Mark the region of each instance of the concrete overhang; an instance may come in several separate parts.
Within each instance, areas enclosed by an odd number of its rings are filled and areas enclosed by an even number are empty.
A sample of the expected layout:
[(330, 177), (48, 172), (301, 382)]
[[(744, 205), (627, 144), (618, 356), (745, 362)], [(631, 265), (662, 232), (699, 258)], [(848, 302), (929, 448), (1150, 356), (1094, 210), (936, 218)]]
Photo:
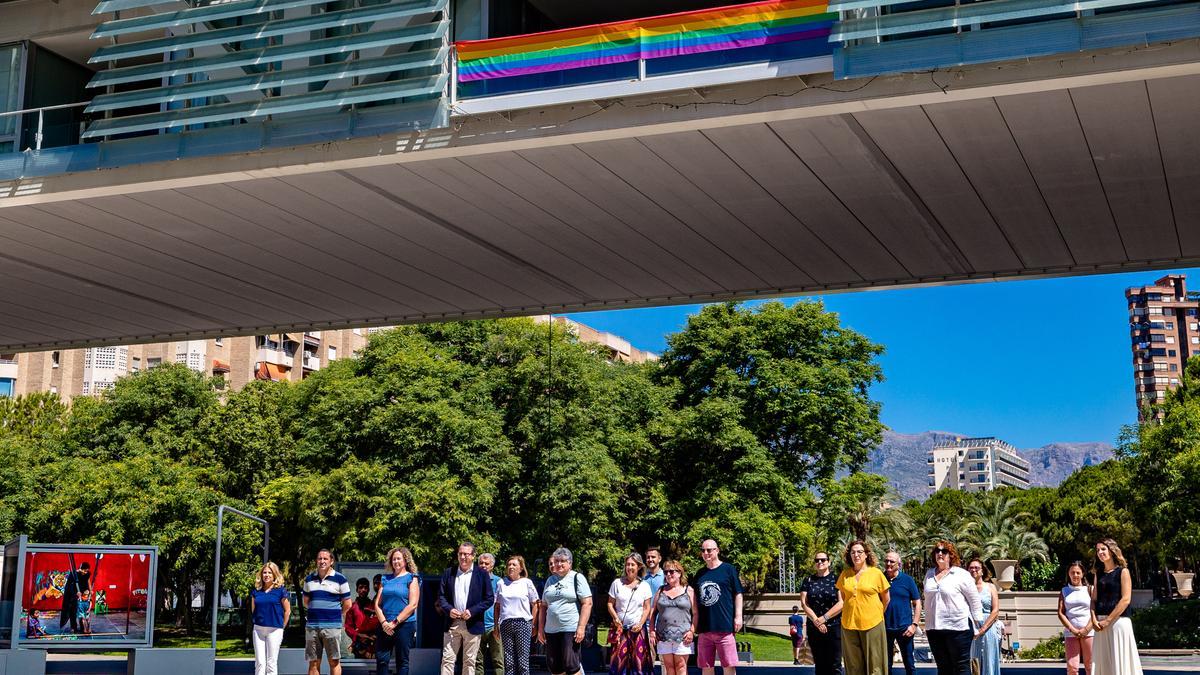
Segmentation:
[(318, 328), (477, 318), (929, 284), (1092, 273), (1184, 265), (1200, 261), (1200, 136), (1194, 127), (1200, 96), (1200, 43), (1192, 42), (852, 81), (806, 76), (456, 118), (453, 129), (49, 177), (0, 185), (0, 352)]

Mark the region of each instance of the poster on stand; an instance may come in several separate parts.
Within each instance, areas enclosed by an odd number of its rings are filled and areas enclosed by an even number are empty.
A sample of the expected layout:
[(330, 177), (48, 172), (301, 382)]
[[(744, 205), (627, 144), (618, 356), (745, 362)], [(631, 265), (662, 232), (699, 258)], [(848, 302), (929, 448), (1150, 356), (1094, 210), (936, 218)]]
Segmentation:
[(152, 643), (153, 604), (157, 549), (152, 547), (27, 544), (21, 554), (23, 565), (16, 606), (15, 629), (17, 646), (74, 649), (94, 646), (149, 647)]

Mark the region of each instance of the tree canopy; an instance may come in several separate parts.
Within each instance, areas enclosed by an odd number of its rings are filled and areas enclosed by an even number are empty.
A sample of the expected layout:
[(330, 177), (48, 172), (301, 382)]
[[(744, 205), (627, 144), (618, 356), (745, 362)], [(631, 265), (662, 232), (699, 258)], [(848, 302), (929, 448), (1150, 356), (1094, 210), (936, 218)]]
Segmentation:
[[(102, 396), (78, 399), (68, 408), (51, 394), (0, 400), (0, 458), (12, 469), (0, 477), (0, 536), (25, 533), (42, 542), (150, 543), (160, 546), (160, 585), (182, 598), (211, 575), (216, 506), (222, 502), (257, 513), (272, 523), (272, 555), (296, 584), (320, 547), (333, 547), (341, 559), (378, 560), (392, 545), (408, 545), (424, 570), (448, 565), (457, 542), (466, 538), (497, 554), (520, 553), (534, 564), (560, 545), (573, 549), (579, 569), (599, 576), (616, 574), (625, 551), (656, 543), (688, 565), (697, 565), (699, 539), (714, 536), (750, 584), (762, 583), (780, 546), (805, 547), (816, 534), (812, 481), (858, 465), (880, 437), (879, 406), (868, 397), (868, 386), (881, 378), (878, 346), (844, 327), (817, 302), (768, 303), (752, 308), (730, 304), (705, 308), (674, 336), (660, 362), (642, 365), (611, 362), (602, 348), (584, 343), (560, 324), (520, 319), (407, 326), (375, 334), (361, 354), (335, 362), (297, 383), (255, 382), (234, 393), (181, 365), (163, 365), (124, 378)], [(227, 524), (225, 562), (254, 560), (259, 535), (249, 523)]]

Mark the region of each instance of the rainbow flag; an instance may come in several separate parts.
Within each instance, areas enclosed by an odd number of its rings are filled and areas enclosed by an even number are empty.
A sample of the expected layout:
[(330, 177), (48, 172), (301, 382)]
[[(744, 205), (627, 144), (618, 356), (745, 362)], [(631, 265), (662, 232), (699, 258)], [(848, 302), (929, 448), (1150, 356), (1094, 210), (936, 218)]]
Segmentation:
[(805, 40), (826, 43), (837, 14), (828, 11), (826, 0), (768, 0), (759, 2), (502, 38), (457, 42), (458, 79), (462, 82), (509, 77), (601, 65)]

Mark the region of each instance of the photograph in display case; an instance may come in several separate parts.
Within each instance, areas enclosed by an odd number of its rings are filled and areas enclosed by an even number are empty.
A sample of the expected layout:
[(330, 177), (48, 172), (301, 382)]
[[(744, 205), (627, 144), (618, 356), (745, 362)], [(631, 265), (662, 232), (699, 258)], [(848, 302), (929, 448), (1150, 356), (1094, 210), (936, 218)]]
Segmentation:
[(153, 547), (91, 546), (28, 544), (23, 552), (23, 571), (18, 610), (17, 643), (21, 646), (69, 646), (77, 649), (80, 643), (129, 646), (150, 646), (152, 639), (152, 613), (156, 552)]

